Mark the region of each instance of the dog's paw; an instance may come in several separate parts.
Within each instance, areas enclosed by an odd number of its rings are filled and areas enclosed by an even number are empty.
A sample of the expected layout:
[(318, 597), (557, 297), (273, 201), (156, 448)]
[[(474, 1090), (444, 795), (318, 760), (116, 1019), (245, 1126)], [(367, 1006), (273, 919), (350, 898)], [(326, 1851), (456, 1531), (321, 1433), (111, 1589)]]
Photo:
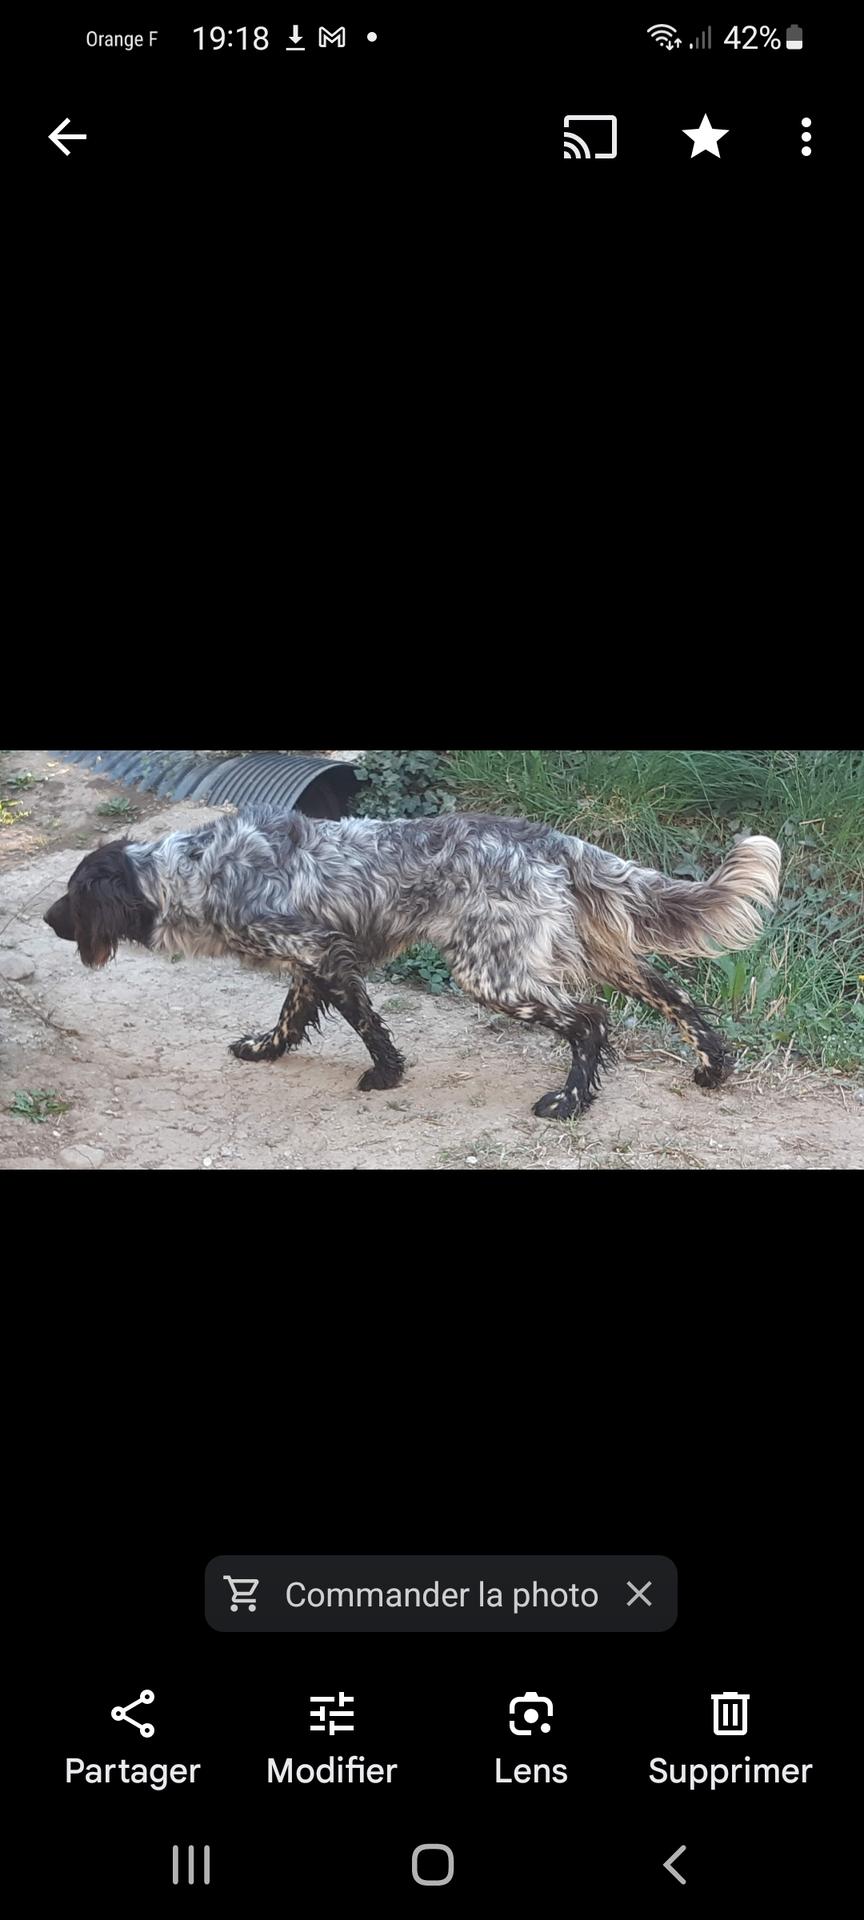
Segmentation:
[(281, 1058), (285, 1050), (284, 1042), (274, 1042), (272, 1030), (261, 1033), (248, 1035), (229, 1045), (229, 1050), (238, 1060), (272, 1062)]
[(367, 1091), (394, 1088), (401, 1084), (404, 1072), (404, 1063), (401, 1061), (393, 1066), (374, 1066), (362, 1075), (358, 1083), (358, 1091)]
[(694, 1083), (704, 1091), (718, 1090), (725, 1082), (732, 1070), (732, 1064), (725, 1064), (697, 1068), (693, 1075)]
[(578, 1093), (563, 1089), (543, 1096), (533, 1105), (533, 1113), (540, 1118), (566, 1120), (578, 1113), (582, 1105)]

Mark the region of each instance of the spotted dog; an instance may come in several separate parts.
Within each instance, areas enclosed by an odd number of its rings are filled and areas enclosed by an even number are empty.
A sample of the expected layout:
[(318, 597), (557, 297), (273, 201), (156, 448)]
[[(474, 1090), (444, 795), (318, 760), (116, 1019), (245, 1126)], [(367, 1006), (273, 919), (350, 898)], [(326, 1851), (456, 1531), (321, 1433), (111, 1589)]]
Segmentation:
[(607, 1005), (588, 996), (600, 984), (641, 999), (673, 1020), (697, 1056), (696, 1083), (705, 1089), (719, 1086), (732, 1070), (732, 1059), (706, 1012), (646, 961), (652, 953), (680, 959), (747, 947), (762, 931), (757, 906), (772, 907), (779, 889), (780, 851), (771, 839), (754, 835), (739, 842), (710, 880), (672, 879), (541, 824), (472, 813), (413, 820), (313, 820), (301, 814), (250, 809), (149, 844), (121, 839), (85, 856), (45, 919), (60, 938), (76, 942), (84, 965), (102, 968), (124, 940), (170, 956), (229, 956), (259, 967), (291, 970), (291, 984), (275, 1026), (236, 1040), (230, 1051), (243, 1062), (274, 1062), (296, 1047), (327, 1011), (337, 1011), (361, 1037), (373, 1062), (358, 1084), (363, 1091), (397, 1086), (405, 1063), (368, 995), (363, 975), (421, 940), (440, 949), (458, 986), (484, 1006), (566, 1038), (573, 1058), (565, 1084), (539, 1098), (534, 1113), (564, 1119), (588, 1107), (613, 1056)]

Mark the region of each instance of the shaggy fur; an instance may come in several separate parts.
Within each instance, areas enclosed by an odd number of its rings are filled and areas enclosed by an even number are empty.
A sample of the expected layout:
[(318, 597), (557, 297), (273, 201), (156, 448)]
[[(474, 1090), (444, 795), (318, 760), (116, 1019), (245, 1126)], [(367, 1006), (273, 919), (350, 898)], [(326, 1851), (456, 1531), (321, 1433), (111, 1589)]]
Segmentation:
[(698, 1056), (697, 1084), (715, 1088), (731, 1073), (732, 1061), (705, 1011), (645, 962), (651, 952), (681, 958), (748, 946), (762, 931), (756, 905), (771, 907), (779, 894), (780, 852), (773, 840), (756, 836), (740, 842), (708, 882), (673, 880), (537, 823), (470, 814), (414, 820), (323, 820), (253, 809), (147, 845), (125, 840), (101, 847), (81, 861), (64, 896), (44, 916), (60, 937), (76, 941), (85, 965), (102, 967), (125, 939), (169, 955), (230, 955), (252, 965), (291, 969), (292, 983), (275, 1027), (237, 1040), (231, 1050), (242, 1061), (274, 1061), (296, 1046), (327, 1010), (337, 1010), (362, 1038), (374, 1063), (358, 1083), (363, 1090), (397, 1086), (405, 1064), (367, 994), (363, 974), (421, 940), (441, 950), (458, 985), (481, 1003), (527, 1023), (547, 1027), (570, 1042), (573, 1062), (565, 1084), (537, 1101), (536, 1114), (565, 1118), (587, 1107), (612, 1056), (606, 1006), (585, 999), (599, 983), (642, 999), (673, 1019)]

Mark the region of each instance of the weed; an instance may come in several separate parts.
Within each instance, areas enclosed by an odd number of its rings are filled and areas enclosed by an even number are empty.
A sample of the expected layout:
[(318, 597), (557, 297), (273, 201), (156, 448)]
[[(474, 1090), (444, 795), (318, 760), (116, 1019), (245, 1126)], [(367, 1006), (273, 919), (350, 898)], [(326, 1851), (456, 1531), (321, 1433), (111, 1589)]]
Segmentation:
[(55, 1092), (44, 1090), (18, 1090), (10, 1104), (9, 1111), (34, 1123), (44, 1123), (56, 1114), (64, 1113), (69, 1110), (70, 1103), (62, 1100)]
[(454, 801), (449, 784), (447, 766), (441, 753), (429, 751), (376, 751), (367, 753), (364, 761), (357, 764), (354, 769), (361, 787), (353, 808), (357, 815), (375, 818), (407, 818), (426, 815), (436, 815), (453, 808)]
[(0, 795), (0, 827), (18, 824), (29, 817), (29, 811), (24, 809), (18, 801), (6, 802)]
[(127, 797), (113, 797), (96, 808), (97, 814), (104, 817), (125, 819), (130, 821), (139, 818), (139, 810)]
[(31, 771), (22, 771), (7, 776), (4, 781), (4, 785), (14, 793), (26, 791), (36, 784), (43, 784), (44, 780), (37, 782), (36, 778)]
[(409, 949), (384, 967), (384, 976), (390, 980), (416, 979), (430, 994), (439, 995), (453, 988), (453, 983), (446, 961), (437, 949), (426, 942)]

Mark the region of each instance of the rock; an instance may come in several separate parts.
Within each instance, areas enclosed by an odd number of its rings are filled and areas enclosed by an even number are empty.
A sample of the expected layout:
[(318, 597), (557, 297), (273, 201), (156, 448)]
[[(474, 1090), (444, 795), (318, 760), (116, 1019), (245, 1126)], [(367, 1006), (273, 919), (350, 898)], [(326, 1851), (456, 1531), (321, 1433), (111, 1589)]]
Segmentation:
[(62, 1150), (59, 1156), (61, 1166), (70, 1170), (87, 1169), (98, 1169), (104, 1160), (105, 1156), (104, 1150), (86, 1145), (76, 1147), (69, 1147)]
[(53, 1160), (28, 1157), (0, 1160), (0, 1170), (35, 1170), (46, 1169), (55, 1170)]
[(473, 1156), (468, 1156), (466, 1160), (466, 1164), (470, 1166), (476, 1166), (478, 1163), (477, 1157)]
[(205, 1168), (212, 1168), (213, 1164), (213, 1160), (209, 1157), (205, 1157), (202, 1162), (202, 1166)]
[(0, 978), (16, 981), (30, 978), (35, 973), (35, 965), (29, 957), (19, 952), (13, 951), (0, 953)]

